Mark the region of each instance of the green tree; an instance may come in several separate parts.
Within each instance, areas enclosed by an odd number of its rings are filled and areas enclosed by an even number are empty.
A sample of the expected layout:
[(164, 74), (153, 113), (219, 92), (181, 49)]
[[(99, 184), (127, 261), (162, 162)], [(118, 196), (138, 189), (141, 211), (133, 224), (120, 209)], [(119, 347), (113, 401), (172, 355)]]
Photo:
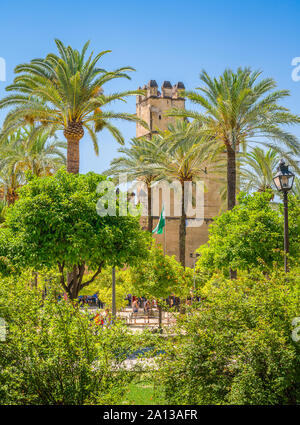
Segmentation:
[[(198, 270), (204, 269), (214, 271), (221, 270), (226, 272), (229, 267), (233, 269), (246, 270), (256, 267), (264, 269), (272, 268), (274, 261), (282, 265), (283, 257), (283, 215), (279, 210), (274, 208), (270, 202), (272, 195), (271, 191), (260, 193), (258, 192), (251, 195), (247, 195), (242, 192), (239, 196), (239, 204), (235, 206), (233, 210), (228, 211), (216, 218), (209, 228), (209, 242), (198, 249), (198, 251), (201, 255), (197, 263)], [(290, 253), (296, 262), (299, 260), (299, 201), (294, 200), (290, 196), (290, 234), (291, 238)]]
[[(106, 215), (102, 217), (97, 214), (96, 207), (98, 200), (103, 196), (105, 192), (97, 193), (98, 184), (106, 180), (106, 177), (92, 173), (81, 175), (68, 174), (65, 170), (61, 169), (54, 176), (39, 178), (32, 176), (28, 184), (20, 189), (20, 198), (7, 212), (6, 226), (0, 236), (0, 256), (7, 258), (20, 267), (33, 267), (36, 271), (45, 266), (50, 268), (58, 267), (62, 287), (69, 295), (73, 299), (77, 297), (80, 290), (93, 282), (107, 264), (122, 267), (126, 264), (134, 264), (147, 255), (147, 244), (150, 236), (140, 229), (138, 217), (126, 216), (119, 216), (117, 207), (115, 216)], [(93, 271), (92, 276), (86, 278), (85, 273), (86, 269)], [(66, 271), (70, 272), (70, 276), (66, 282)]]
[(16, 77), (13, 84), (5, 89), (14, 93), (0, 101), (0, 108), (13, 107), (8, 114), (4, 122), (4, 129), (2, 138), (24, 125), (28, 123), (36, 123), (54, 130), (63, 130), (67, 143), (67, 171), (74, 173), (79, 173), (79, 142), (87, 131), (94, 145), (94, 150), (98, 155), (98, 145), (96, 133), (106, 128), (118, 142), (123, 143), (123, 138), (119, 130), (111, 123), (111, 119), (122, 119), (130, 121), (137, 121), (136, 116), (132, 114), (103, 111), (106, 106), (117, 100), (124, 101), (127, 96), (141, 93), (137, 91), (127, 91), (105, 95), (103, 91), (103, 86), (110, 81), (120, 78), (130, 79), (126, 71), (133, 71), (132, 67), (124, 67), (109, 72), (97, 66), (98, 62), (108, 51), (102, 51), (94, 57), (92, 53), (86, 60), (86, 53), (90, 42), (85, 44), (81, 52), (69, 46), (65, 46), (61, 41), (56, 39), (55, 41), (59, 54), (49, 53), (45, 59), (35, 59), (27, 64), (21, 64), (15, 68)]
[(240, 68), (235, 72), (227, 68), (219, 78), (211, 78), (204, 70), (200, 75), (200, 79), (205, 85), (197, 89), (201, 92), (191, 91), (185, 92), (185, 96), (194, 103), (203, 108), (203, 112), (188, 110), (172, 110), (167, 115), (192, 118), (192, 124), (200, 134), (213, 139), (222, 151), (226, 150), (227, 162), (227, 206), (229, 210), (235, 206), (236, 202), (237, 169), (236, 164), (236, 156), (238, 151), (246, 146), (251, 142), (262, 144), (284, 154), (282, 147), (295, 154), (300, 154), (300, 144), (296, 137), (284, 129), (284, 125), (298, 124), (300, 120), (299, 116), (291, 114), (287, 108), (281, 106), (278, 102), (289, 95), (288, 90), (275, 90), (276, 82), (270, 78), (258, 80), (262, 73), (258, 71), (252, 71), (248, 68)]

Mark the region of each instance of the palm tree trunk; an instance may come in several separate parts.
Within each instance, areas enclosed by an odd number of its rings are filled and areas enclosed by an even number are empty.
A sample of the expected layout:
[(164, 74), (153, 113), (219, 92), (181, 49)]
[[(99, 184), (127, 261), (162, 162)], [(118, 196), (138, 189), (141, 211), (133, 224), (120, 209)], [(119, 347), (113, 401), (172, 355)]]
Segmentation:
[[(75, 174), (79, 174), (79, 143), (80, 139), (72, 137), (66, 137), (66, 133), (65, 136), (67, 140), (67, 172)], [(78, 294), (78, 290), (75, 285), (73, 285), (70, 291), (69, 295), (71, 299), (73, 299), (77, 298)], [(75, 280), (74, 270), (73, 268), (73, 272), (69, 272), (67, 273), (67, 277), (68, 283), (73, 279)]]
[(18, 196), (15, 189), (10, 189), (12, 190), (9, 190), (6, 196), (6, 198), (8, 206), (13, 205), (16, 201), (18, 198)]
[(236, 202), (236, 154), (235, 150), (228, 146), (227, 151), (227, 209), (230, 210), (235, 206)]
[(79, 172), (79, 139), (69, 138), (67, 138), (67, 171), (74, 174), (78, 174)]
[(153, 225), (152, 208), (152, 195), (151, 184), (149, 185), (147, 185), (147, 189), (148, 203), (148, 230), (151, 234), (152, 233)]
[(181, 182), (182, 188), (182, 196), (181, 215), (180, 219), (179, 238), (179, 255), (180, 263), (181, 263), (184, 268), (185, 266), (185, 258), (186, 238), (186, 216), (184, 202), (185, 197), (184, 186), (184, 182)]
[[(236, 204), (236, 188), (237, 184), (236, 177), (236, 154), (235, 150), (230, 147), (231, 148), (227, 148), (227, 209), (229, 210), (233, 209)], [(236, 279), (237, 277), (237, 271), (230, 268), (229, 272), (230, 274), (230, 279)]]

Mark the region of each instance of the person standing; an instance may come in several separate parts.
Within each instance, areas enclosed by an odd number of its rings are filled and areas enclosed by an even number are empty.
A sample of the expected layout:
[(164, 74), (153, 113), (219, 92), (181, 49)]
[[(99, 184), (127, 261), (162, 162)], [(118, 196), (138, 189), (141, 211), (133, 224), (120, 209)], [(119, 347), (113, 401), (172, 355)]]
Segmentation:
[(139, 300), (135, 299), (132, 304), (132, 314), (134, 317), (134, 323), (136, 323), (136, 318), (138, 311), (139, 307), (138, 306), (138, 301)]

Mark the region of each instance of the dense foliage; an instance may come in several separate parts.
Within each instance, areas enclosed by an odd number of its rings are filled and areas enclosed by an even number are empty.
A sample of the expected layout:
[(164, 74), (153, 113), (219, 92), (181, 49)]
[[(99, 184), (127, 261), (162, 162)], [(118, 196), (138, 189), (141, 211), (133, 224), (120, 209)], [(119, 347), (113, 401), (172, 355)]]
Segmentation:
[(200, 305), (180, 321), (177, 330), (177, 335), (181, 335), (177, 343), (171, 342), (166, 350), (167, 353), (161, 361), (158, 379), (165, 386), (166, 398), (170, 404), (300, 404), (300, 343), (292, 340), (293, 318), (300, 316), (300, 285), (299, 270), (290, 273), (287, 279), (281, 271), (266, 277), (257, 270), (237, 280), (227, 280), (222, 277), (215, 276), (202, 290), (203, 299)]
[[(226, 270), (230, 267), (234, 269), (247, 270), (254, 266), (265, 269), (272, 268), (274, 263), (283, 264), (283, 215), (281, 210), (270, 203), (272, 192), (268, 191), (264, 193), (256, 193), (249, 195), (243, 193), (239, 195), (239, 204), (231, 211), (227, 211), (215, 219), (209, 230), (209, 242), (199, 248), (200, 258), (197, 263), (198, 270), (204, 269), (213, 271), (218, 270)], [(299, 259), (300, 245), (299, 233), (300, 219), (300, 204), (298, 200), (290, 196), (290, 205), (289, 212), (290, 224), (289, 228), (290, 236), (290, 255), (295, 260)]]
[(38, 288), (29, 288), (30, 279), (25, 275), (20, 278), (7, 278), (1, 281), (0, 290), (0, 317), (6, 321), (7, 329), (7, 337), (5, 342), (0, 342), (0, 404), (117, 404), (133, 376), (123, 366), (126, 357), (138, 344), (135, 336), (130, 334), (121, 322), (109, 327), (103, 328), (91, 321), (86, 311), (80, 311), (72, 302), (63, 300), (59, 301), (50, 290), (46, 297), (42, 297), (42, 291)]

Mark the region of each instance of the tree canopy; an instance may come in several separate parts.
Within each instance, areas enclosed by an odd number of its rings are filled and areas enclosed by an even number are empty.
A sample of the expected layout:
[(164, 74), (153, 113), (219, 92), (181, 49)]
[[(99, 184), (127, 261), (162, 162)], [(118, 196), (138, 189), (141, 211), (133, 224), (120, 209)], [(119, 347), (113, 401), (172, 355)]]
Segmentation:
[[(62, 169), (53, 176), (41, 178), (31, 176), (27, 185), (20, 189), (20, 199), (8, 210), (5, 226), (0, 233), (0, 253), (2, 257), (10, 259), (17, 266), (30, 266), (37, 270), (43, 267), (58, 267), (60, 273), (62, 286), (69, 294), (73, 298), (77, 296), (79, 291), (93, 281), (105, 265), (113, 265), (122, 267), (126, 264), (135, 264), (147, 254), (147, 243), (149, 236), (141, 230), (137, 217), (128, 216), (119, 216), (117, 211), (117, 216), (107, 216), (101, 217), (97, 214), (96, 205), (103, 193), (97, 193), (98, 182), (106, 181), (106, 177), (92, 173), (84, 175), (72, 175)], [(71, 281), (66, 282), (65, 271), (73, 271), (73, 277)], [(95, 273), (86, 281), (84, 276), (86, 268)]]
[[(267, 191), (264, 193), (256, 193), (249, 195), (242, 193), (238, 197), (239, 203), (232, 211), (228, 211), (216, 218), (209, 228), (209, 239), (208, 243), (200, 247), (198, 251), (201, 255), (197, 263), (197, 269), (208, 269), (212, 271), (219, 270), (228, 270), (229, 267), (236, 269), (246, 270), (254, 266), (262, 268), (271, 267), (275, 261), (282, 265), (283, 257), (283, 216), (279, 209), (270, 203), (272, 196), (272, 191)], [(296, 198), (290, 197), (290, 251), (291, 257), (299, 258), (299, 211), (300, 205)]]

